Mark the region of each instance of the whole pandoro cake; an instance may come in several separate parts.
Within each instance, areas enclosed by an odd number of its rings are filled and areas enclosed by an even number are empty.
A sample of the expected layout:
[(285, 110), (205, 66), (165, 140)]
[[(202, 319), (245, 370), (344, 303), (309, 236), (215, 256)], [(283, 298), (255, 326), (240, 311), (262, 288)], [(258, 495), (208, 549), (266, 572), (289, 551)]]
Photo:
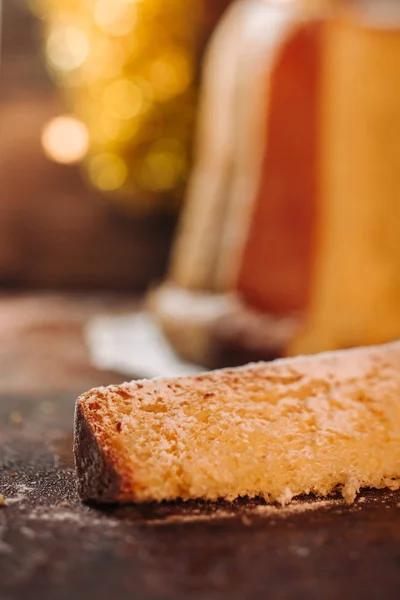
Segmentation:
[(271, 2), (261, 0), (236, 2), (228, 11), (211, 44), (206, 65), (198, 137), (197, 159), (166, 282), (150, 296), (149, 306), (178, 352), (186, 358), (209, 367), (239, 364), (250, 360), (383, 343), (400, 337), (400, 12), (396, 3), (366, 2)]

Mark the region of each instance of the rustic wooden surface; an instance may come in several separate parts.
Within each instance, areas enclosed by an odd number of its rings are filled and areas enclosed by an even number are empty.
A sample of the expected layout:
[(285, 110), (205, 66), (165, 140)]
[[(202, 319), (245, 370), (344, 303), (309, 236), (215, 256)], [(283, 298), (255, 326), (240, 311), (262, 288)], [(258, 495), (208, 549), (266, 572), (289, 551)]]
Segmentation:
[[(4, 495), (6, 505), (0, 508), (0, 600), (7, 600), (62, 600), (95, 598), (99, 600), (186, 599), (223, 600), (262, 599), (354, 599), (397, 598), (400, 582), (400, 493), (365, 492), (351, 508), (336, 498), (325, 502), (303, 500), (291, 508), (267, 507), (260, 502), (229, 504), (174, 504), (142, 507), (100, 508), (82, 505), (76, 495), (72, 453), (72, 424), (75, 398), (84, 388), (121, 379), (117, 374), (96, 372), (90, 365), (83, 341), (82, 328), (91, 314), (135, 309), (136, 300), (84, 297), (34, 296), (0, 298), (0, 332), (2, 340), (13, 350), (8, 362), (0, 358), (0, 491)], [(18, 386), (17, 370), (22, 376)]]
[[(9, 504), (0, 510), (0, 596), (1, 600), (94, 598), (101, 600), (115, 597), (120, 600), (171, 598), (221, 599), (268, 598), (278, 599), (397, 598), (400, 581), (400, 494), (368, 493), (351, 509), (339, 502), (298, 513), (275, 508), (271, 514), (262, 514), (263, 507), (247, 503), (235, 506), (191, 505), (187, 507), (176, 505), (99, 509), (81, 505), (76, 495), (71, 450), (74, 395), (72, 391), (62, 396), (31, 398), (0, 397), (1, 446), (0, 451), (0, 488)], [(10, 422), (10, 415), (16, 411), (22, 416), (22, 424)]]
[(72, 388), (82, 390), (112, 382), (121, 382), (127, 378), (118, 373), (98, 371), (91, 365), (89, 352), (85, 342), (85, 328), (90, 318), (103, 314), (111, 315), (131, 312), (137, 310), (139, 303), (134, 297), (112, 294), (95, 295), (83, 294), (35, 293), (12, 293), (0, 295), (0, 385), (0, 394), (53, 395)]

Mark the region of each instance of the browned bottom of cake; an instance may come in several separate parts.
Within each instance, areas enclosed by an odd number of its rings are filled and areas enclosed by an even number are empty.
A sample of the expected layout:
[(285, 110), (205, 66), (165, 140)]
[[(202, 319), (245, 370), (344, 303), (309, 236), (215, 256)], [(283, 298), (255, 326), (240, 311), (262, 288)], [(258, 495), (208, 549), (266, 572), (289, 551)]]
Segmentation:
[(237, 366), (250, 362), (265, 360), (271, 360), (285, 356), (287, 346), (297, 330), (300, 322), (299, 316), (277, 318), (264, 314), (248, 307), (235, 294), (218, 294), (193, 292), (172, 284), (165, 284), (150, 295), (148, 306), (170, 342), (181, 357), (189, 361), (211, 369)]

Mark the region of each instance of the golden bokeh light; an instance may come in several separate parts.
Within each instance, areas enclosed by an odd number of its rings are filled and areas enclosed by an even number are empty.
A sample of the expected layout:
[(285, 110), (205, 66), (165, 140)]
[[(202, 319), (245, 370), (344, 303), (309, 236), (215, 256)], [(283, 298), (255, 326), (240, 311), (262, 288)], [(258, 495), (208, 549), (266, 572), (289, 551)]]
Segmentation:
[(78, 162), (84, 158), (87, 153), (89, 146), (89, 139), (87, 127), (81, 121), (74, 117), (66, 115), (62, 115), (52, 119), (43, 127), (41, 138), (41, 143), (44, 151), (47, 157), (55, 162), (63, 164), (70, 164)]
[(93, 184), (98, 188), (104, 191), (113, 191), (119, 189), (124, 183), (127, 177), (128, 171), (127, 166), (123, 159), (116, 154), (108, 153), (102, 153), (92, 158), (89, 163), (89, 177)]
[(48, 157), (61, 162), (76, 162), (87, 156), (83, 166), (91, 183), (100, 190), (118, 193), (125, 203), (148, 210), (164, 204), (174, 210), (182, 194), (189, 171), (197, 88), (197, 60), (202, 19), (203, 0), (28, 0), (43, 21), (46, 38), (46, 57), (51, 75), (58, 86), (65, 90), (64, 97), (70, 111), (83, 128), (79, 134), (67, 129), (61, 136), (59, 128), (43, 134), (43, 146)]
[(177, 172), (175, 166), (175, 159), (174, 155), (161, 153), (150, 153), (146, 159), (140, 173), (140, 182), (148, 189), (155, 192), (159, 191), (168, 190), (176, 184), (177, 176)]
[(111, 115), (124, 119), (129, 119), (138, 116), (145, 106), (145, 99), (143, 91), (138, 84), (128, 79), (120, 79), (109, 84), (103, 92), (102, 99), (106, 109)]
[(136, 10), (134, 5), (123, 0), (98, 0), (94, 10), (94, 21), (99, 28), (107, 34), (118, 36), (125, 36), (131, 32), (136, 20)]
[(152, 63), (149, 70), (149, 80), (153, 87), (156, 99), (160, 101), (166, 101), (185, 91), (191, 82), (193, 75), (192, 70), (187, 57), (181, 52), (170, 52), (159, 58)]
[(92, 140), (95, 144), (100, 146), (104, 146), (113, 141), (119, 139), (121, 132), (121, 121), (117, 118), (115, 118), (110, 115), (102, 115), (101, 119), (96, 121), (96, 123), (91, 127), (92, 133)]
[(71, 71), (81, 66), (86, 59), (89, 53), (89, 44), (88, 39), (84, 32), (72, 25), (58, 25), (53, 27), (49, 35), (46, 48), (49, 61), (52, 67), (65, 71)]
[(85, 73), (85, 78), (87, 83), (101, 81), (106, 81), (114, 78), (120, 76), (126, 60), (126, 54), (119, 40), (114, 38), (110, 39), (106, 37), (99, 36), (94, 38), (91, 42), (90, 51), (90, 60), (84, 65)]
[(145, 158), (137, 175), (138, 182), (143, 187), (154, 192), (162, 192), (178, 186), (182, 181), (187, 167), (184, 147), (176, 139), (162, 138), (153, 144)]

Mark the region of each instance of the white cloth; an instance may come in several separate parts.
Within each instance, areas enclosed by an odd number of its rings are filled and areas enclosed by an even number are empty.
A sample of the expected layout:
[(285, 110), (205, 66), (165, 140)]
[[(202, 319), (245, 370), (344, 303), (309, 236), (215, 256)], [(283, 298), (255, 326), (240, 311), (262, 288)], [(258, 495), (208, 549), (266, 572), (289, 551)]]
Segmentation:
[(116, 371), (128, 376), (136, 378), (173, 377), (196, 374), (204, 371), (199, 366), (182, 361), (174, 351), (162, 332), (160, 328), (146, 311), (136, 314), (117, 316), (97, 316), (88, 322), (85, 332), (85, 337), (90, 353), (91, 361), (96, 368)]

